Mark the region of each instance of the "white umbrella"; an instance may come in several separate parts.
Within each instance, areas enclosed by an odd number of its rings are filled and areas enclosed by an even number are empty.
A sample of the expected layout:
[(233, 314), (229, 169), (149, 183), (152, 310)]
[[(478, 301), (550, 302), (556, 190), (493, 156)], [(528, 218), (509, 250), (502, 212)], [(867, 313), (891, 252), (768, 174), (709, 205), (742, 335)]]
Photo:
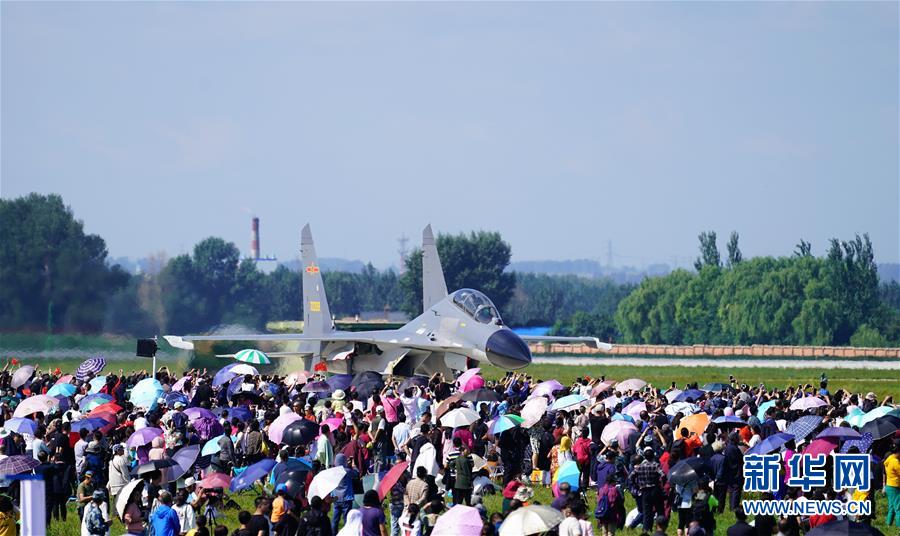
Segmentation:
[(695, 413), (699, 411), (699, 407), (695, 404), (690, 403), (686, 402), (676, 402), (665, 407), (665, 411), (666, 415), (670, 416), (674, 416), (680, 412), (686, 415)]
[(455, 428), (467, 426), (479, 420), (480, 418), (479, 414), (468, 408), (456, 408), (458, 409), (451, 410), (440, 419), (440, 424), (445, 427)]
[(630, 379), (619, 383), (616, 386), (616, 390), (623, 393), (630, 390), (641, 390), (648, 383), (640, 379)]
[(611, 396), (604, 399), (601, 403), (608, 409), (614, 408), (621, 400), (619, 397)]
[(27, 417), (33, 413), (39, 412), (44, 413), (49, 413), (59, 407), (59, 400), (55, 398), (44, 395), (34, 395), (23, 400), (16, 408), (12, 417), (21, 418)]
[(315, 476), (311, 482), (307, 495), (309, 499), (317, 496), (323, 499), (328, 497), (338, 486), (346, 473), (346, 469), (340, 466), (324, 470), (317, 474)]
[(115, 507), (120, 519), (124, 517), (125, 510), (129, 498), (136, 488), (144, 483), (143, 479), (136, 479), (127, 483), (120, 491), (116, 499)]
[(672, 403), (679, 395), (683, 393), (683, 391), (678, 389), (674, 389), (665, 393), (665, 395), (664, 395), (668, 401), (668, 402)]
[(419, 454), (416, 459), (416, 463), (412, 470), (411, 474), (415, 475), (418, 467), (425, 467), (429, 475), (437, 476), (439, 469), (436, 458), (436, 448), (431, 444), (426, 442), (420, 449)]
[(538, 397), (527, 400), (522, 409), (520, 414), (523, 419), (522, 427), (529, 428), (539, 422), (546, 412), (549, 402), (545, 397)]
[(499, 533), (500, 536), (518, 536), (534, 534), (545, 532), (551, 530), (562, 522), (564, 518), (561, 512), (549, 506), (539, 505), (522, 506), (510, 513), (501, 525)]

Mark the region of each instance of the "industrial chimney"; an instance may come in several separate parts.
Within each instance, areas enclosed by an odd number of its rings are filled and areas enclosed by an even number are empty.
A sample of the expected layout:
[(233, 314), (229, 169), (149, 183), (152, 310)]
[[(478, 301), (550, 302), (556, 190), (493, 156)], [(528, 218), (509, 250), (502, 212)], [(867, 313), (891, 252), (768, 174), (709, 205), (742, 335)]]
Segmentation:
[(259, 217), (253, 217), (252, 220), (251, 241), (250, 252), (250, 258), (254, 260), (260, 260), (260, 250), (259, 227)]

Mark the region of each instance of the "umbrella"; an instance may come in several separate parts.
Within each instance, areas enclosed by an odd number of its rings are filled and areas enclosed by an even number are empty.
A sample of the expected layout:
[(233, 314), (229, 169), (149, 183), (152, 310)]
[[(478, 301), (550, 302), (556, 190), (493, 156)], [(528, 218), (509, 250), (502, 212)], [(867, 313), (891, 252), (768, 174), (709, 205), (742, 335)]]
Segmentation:
[(703, 391), (695, 389), (689, 389), (682, 392), (675, 399), (676, 402), (681, 402), (696, 401), (704, 397), (705, 393)]
[(151, 442), (155, 438), (163, 435), (163, 429), (152, 427), (146, 427), (132, 433), (131, 436), (127, 439), (126, 444), (129, 447), (137, 447), (145, 445)]
[(640, 379), (630, 379), (624, 381), (617, 384), (616, 390), (622, 392), (633, 390), (641, 390), (648, 383)]
[(478, 509), (460, 504), (456, 504), (446, 512), (438, 517), (430, 536), (481, 536), (484, 523)]
[(351, 384), (351, 388), (355, 389), (362, 399), (367, 399), (373, 393), (381, 390), (385, 384), (381, 374), (374, 371), (363, 371), (355, 375)]
[(218, 371), (213, 378), (213, 386), (220, 386), (229, 382), (235, 377), (241, 375), (251, 375), (255, 376), (259, 375), (258, 370), (250, 365), (242, 363), (231, 363)]
[(467, 408), (457, 408), (450, 411), (442, 417), (440, 419), (440, 425), (447, 427), (454, 428), (467, 426), (479, 420), (480, 418), (479, 414), (472, 410)]
[(673, 389), (665, 393), (665, 397), (669, 403), (670, 403), (674, 402), (677, 398), (677, 397), (683, 393), (683, 391), (678, 389)]
[(745, 452), (745, 455), (752, 454), (766, 454), (780, 449), (787, 442), (794, 439), (794, 436), (790, 434), (781, 432), (770, 436), (762, 440), (753, 447), (749, 449)]
[(333, 417), (326, 419), (322, 422), (320, 427), (327, 425), (331, 431), (337, 430), (343, 423), (343, 419), (340, 417)]
[(124, 409), (114, 402), (107, 402), (97, 406), (96, 406), (90, 411), (89, 415), (92, 415), (104, 413), (111, 413), (115, 414), (120, 412)]
[(765, 415), (769, 408), (775, 406), (777, 400), (770, 400), (765, 402), (764, 402), (759, 406), (757, 414), (757, 418), (761, 421), (765, 421)]
[(327, 498), (338, 486), (346, 473), (346, 468), (339, 466), (323, 470), (314, 476), (307, 491), (307, 497), (311, 499), (316, 496), (323, 498)]
[(10, 386), (16, 389), (26, 384), (34, 374), (35, 370), (35, 367), (30, 365), (25, 365), (16, 370), (13, 374), (11, 379)]
[(638, 435), (638, 431), (634, 424), (627, 421), (611, 421), (608, 425), (604, 427), (601, 437), (601, 442), (605, 445), (609, 446), (614, 439), (623, 449), (634, 443)]
[(460, 394), (454, 394), (440, 402), (435, 409), (435, 416), (438, 418), (442, 417), (445, 413), (449, 411), (452, 404), (461, 401)]
[(158, 471), (162, 473), (164, 477), (168, 476), (170, 472), (168, 469), (177, 465), (177, 463), (171, 459), (163, 459), (161, 460), (152, 460), (138, 467), (131, 472), (132, 475), (141, 476)]
[(558, 380), (549, 380), (537, 384), (532, 391), (532, 396), (536, 397), (546, 395), (554, 398), (553, 392), (565, 389), (565, 387)]
[(189, 380), (193, 380), (191, 375), (187, 375), (182, 377), (175, 382), (171, 387), (171, 392), (175, 392), (180, 393), (183, 391), (185, 383)]
[(175, 464), (170, 475), (169, 481), (174, 481), (179, 479), (186, 475), (197, 460), (201, 449), (201, 445), (188, 445), (181, 448), (172, 455), (171, 459)]
[(142, 407), (146, 409), (155, 409), (158, 399), (163, 395), (164, 391), (160, 382), (154, 378), (145, 378), (137, 383), (131, 391), (129, 399), (135, 407)]
[(106, 367), (106, 360), (102, 357), (97, 357), (95, 358), (88, 359), (81, 363), (76, 370), (75, 376), (78, 381), (83, 381), (90, 375), (96, 375)]
[(71, 383), (71, 382), (74, 378), (74, 376), (70, 374), (66, 374), (57, 379), (57, 383)]
[(49, 413), (59, 406), (59, 401), (55, 398), (44, 395), (36, 395), (25, 399), (17, 406), (12, 417), (26, 417), (34, 413)]
[(827, 402), (815, 396), (805, 396), (807, 397), (800, 398), (791, 403), (790, 409), (795, 410), (806, 410), (827, 405)]
[(243, 490), (252, 487), (254, 482), (266, 476), (276, 466), (276, 461), (272, 459), (263, 459), (261, 461), (249, 466), (232, 480), (229, 487), (230, 491), (235, 492)]
[(891, 406), (879, 406), (864, 414), (860, 422), (860, 427), (868, 423), (884, 416), (892, 413), (893, 409)]
[(200, 453), (201, 456), (206, 456), (215, 454), (220, 452), (221, 448), (219, 444), (219, 440), (226, 436), (222, 435), (209, 439), (204, 445)]
[(37, 425), (33, 420), (25, 418), (13, 418), (8, 420), (4, 423), (3, 428), (11, 432), (22, 434), (26, 434), (33, 435), (37, 429)]
[(687, 415), (696, 413), (700, 411), (700, 407), (695, 404), (684, 402), (676, 402), (666, 406), (664, 412), (669, 416), (675, 416), (678, 412)]
[(67, 411), (72, 408), (74, 404), (72, 398), (61, 396), (54, 396), (55, 399), (58, 400), (58, 409), (61, 413)]
[(682, 437), (680, 433), (682, 428), (687, 428), (689, 432), (692, 432), (701, 437), (710, 422), (709, 416), (705, 413), (697, 413), (683, 418), (680, 422), (677, 428), (673, 433), (676, 440)]
[(93, 417), (87, 418), (71, 422), (71, 432), (79, 433), (81, 429), (86, 429), (89, 431), (93, 431), (104, 427), (110, 425), (108, 421), (101, 418)]
[(175, 404), (179, 402), (187, 406), (189, 402), (188, 397), (184, 393), (178, 392), (173, 390), (166, 394), (164, 398), (167, 406), (170, 407), (174, 407)]
[(613, 395), (602, 400), (601, 402), (605, 408), (610, 409), (614, 408), (618, 404), (620, 403), (622, 399)]
[(218, 417), (213, 412), (204, 408), (196, 407), (192, 407), (184, 410), (183, 412), (187, 417), (190, 423), (198, 419), (203, 418), (215, 419)]
[(230, 488), (232, 478), (224, 473), (213, 473), (196, 483), (198, 487), (209, 489), (218, 488)]
[(614, 413), (611, 419), (613, 421), (625, 421), (633, 423), (635, 422), (635, 420), (632, 416), (628, 415), (625, 415), (621, 413)]
[(316, 382), (310, 382), (304, 385), (300, 392), (311, 393), (329, 393), (335, 390), (325, 381), (318, 381)]
[(816, 436), (816, 439), (833, 438), (840, 440), (856, 439), (861, 437), (861, 434), (849, 427), (828, 427)]
[(868, 452), (874, 442), (873, 437), (870, 433), (863, 433), (860, 438), (847, 440), (842, 445), (840, 451), (842, 453), (848, 453), (852, 447), (856, 447), (860, 453)]
[(503, 432), (520, 425), (521, 425), (522, 418), (514, 415), (501, 415), (495, 420), (491, 422), (488, 428), (488, 432), (493, 435), (497, 435)]
[(795, 421), (789, 424), (785, 429), (785, 433), (792, 435), (796, 441), (802, 440), (811, 434), (818, 427), (822, 420), (819, 416), (808, 415), (806, 416), (802, 416)]
[(279, 444), (281, 443), (284, 430), (287, 426), (295, 421), (302, 419), (301, 416), (293, 412), (289, 412), (276, 418), (268, 427), (268, 436), (274, 443)]
[(470, 454), (473, 460), (473, 472), (477, 472), (486, 467), (487, 467), (487, 460), (476, 454)]
[(289, 374), (285, 377), (284, 381), (287, 386), (292, 387), (298, 383), (302, 384), (307, 382), (312, 373), (305, 371), (299, 371), (297, 372), (293, 372)]
[(853, 406), (848, 409), (848, 413), (844, 420), (850, 425), (858, 428), (863, 425), (862, 420), (865, 417), (866, 413), (861, 410), (858, 406)]
[(537, 397), (526, 401), (521, 411), (521, 415), (523, 419), (522, 427), (529, 428), (539, 422), (546, 412), (549, 402), (545, 397)]
[(305, 445), (311, 442), (319, 433), (319, 426), (315, 423), (306, 419), (300, 419), (291, 423), (285, 427), (282, 433), (282, 439), (280, 443), (289, 446), (294, 446)]
[(829, 454), (837, 448), (837, 439), (831, 438), (826, 439), (815, 439), (803, 450), (803, 454), (808, 454), (814, 457), (824, 454), (825, 455)]
[(552, 411), (573, 408), (585, 403), (589, 400), (581, 394), (571, 394), (558, 399), (552, 404), (550, 408)]
[(411, 387), (418, 387), (422, 389), (426, 388), (429, 383), (429, 379), (424, 376), (413, 376), (408, 378), (403, 381), (400, 387), (401, 391)]
[(495, 390), (482, 388), (463, 393), (460, 397), (461, 400), (472, 402), (499, 402), (500, 398)]
[(39, 461), (28, 455), (14, 455), (0, 460), (0, 477), (10, 475), (15, 475), (30, 471), (41, 464)]
[(302, 497), (305, 485), (306, 477), (308, 473), (308, 469), (301, 470), (285, 470), (275, 482), (276, 488), (280, 485), (284, 484), (286, 488), (286, 493), (289, 497), (296, 498)]
[(247, 408), (243, 406), (235, 406), (231, 407), (219, 407), (211, 411), (218, 417), (222, 417), (226, 411), (228, 412), (229, 422), (233, 419), (237, 419), (240, 421), (247, 421), (253, 417), (252, 412)]
[(636, 401), (638, 400), (632, 402), (627, 406), (623, 409), (622, 413), (630, 416), (635, 420), (640, 419), (640, 414), (647, 410), (646, 405), (643, 401)]
[(483, 386), (483, 384), (476, 387), (466, 388), (470, 381), (477, 377), (481, 370), (481, 368), (474, 368), (468, 369), (460, 374), (456, 381), (458, 387), (460, 391), (464, 392), (470, 390), (479, 388)]
[(607, 390), (616, 385), (617, 381), (606, 380), (599, 383), (592, 388), (591, 395), (592, 397), (596, 397)]
[(867, 433), (871, 434), (874, 439), (878, 440), (889, 436), (895, 433), (900, 427), (900, 418), (893, 415), (888, 415), (865, 424), (860, 430), (863, 434)]
[(880, 530), (872, 526), (863, 523), (853, 522), (846, 519), (832, 521), (826, 524), (817, 526), (805, 534), (807, 536), (885, 536)]
[(345, 391), (349, 388), (352, 383), (354, 376), (350, 374), (334, 374), (326, 379), (325, 382), (330, 386), (332, 391), (340, 389)]
[(509, 513), (500, 527), (499, 536), (525, 536), (549, 531), (561, 523), (564, 519), (563, 514), (551, 506), (537, 505), (530, 505), (521, 507)]
[(73, 396), (77, 390), (76, 386), (72, 384), (68, 383), (56, 383), (48, 390), (46, 394), (53, 397), (61, 396), (66, 397)]
[(106, 403), (114, 401), (114, 397), (110, 395), (101, 393), (84, 396), (79, 402), (79, 408), (83, 411), (90, 411), (97, 407)]
[(737, 426), (741, 427), (747, 425), (741, 418), (731, 415), (733, 416), (722, 416), (717, 418), (713, 420), (713, 423), (724, 427), (733, 426)]
[(243, 349), (236, 353), (234, 357), (237, 361), (258, 365), (263, 364), (271, 364), (271, 360), (269, 358), (264, 352), (254, 349)]
[(701, 390), (708, 392), (713, 392), (717, 393), (723, 391), (730, 391), (734, 390), (730, 384), (718, 382), (711, 382), (713, 383), (708, 383), (703, 386)]
[(706, 465), (702, 458), (696, 457), (683, 459), (674, 465), (671, 469), (668, 476), (668, 480), (672, 483), (678, 485), (687, 485), (698, 480), (706, 471)]
[(120, 491), (116, 499), (115, 509), (121, 520), (124, 516), (126, 507), (131, 496), (136, 490), (141, 489), (145, 482), (143, 479), (134, 479), (126, 484)]
[(89, 383), (90, 387), (89, 392), (90, 394), (99, 393), (102, 388), (106, 385), (106, 376), (98, 376), (91, 379)]
[(576, 491), (579, 487), (580, 473), (577, 462), (573, 460), (568, 460), (559, 466), (554, 476), (554, 481), (557, 485), (565, 482), (570, 484), (571, 488)]
[(380, 499), (382, 500), (386, 497), (390, 490), (398, 481), (409, 465), (409, 461), (403, 461), (391, 467), (391, 468), (384, 476), (378, 485), (377, 490)]

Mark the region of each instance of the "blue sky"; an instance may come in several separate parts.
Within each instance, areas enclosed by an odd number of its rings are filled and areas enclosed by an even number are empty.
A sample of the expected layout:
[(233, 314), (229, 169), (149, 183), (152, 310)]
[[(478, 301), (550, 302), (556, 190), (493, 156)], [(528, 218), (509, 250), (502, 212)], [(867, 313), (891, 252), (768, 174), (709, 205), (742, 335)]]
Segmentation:
[(139, 257), (160, 250), (177, 255), (208, 235), (221, 236), (248, 250), (250, 212), (262, 217), (262, 251), (286, 259), (297, 255), (301, 225), (311, 222), (320, 255), (371, 260), (382, 267), (396, 261), (397, 237), (404, 233), (417, 242), (425, 222), (442, 232), (496, 229), (512, 244), (515, 259), (605, 258), (611, 240), (619, 264), (690, 262), (701, 230), (718, 230), (722, 250), (728, 232), (738, 230), (745, 255), (787, 255), (802, 236), (822, 255), (828, 238), (870, 232), (881, 263), (900, 259), (900, 171), (898, 167), (898, 3), (437, 3), (3, 3), (2, 10), (0, 194), (8, 199), (32, 191), (61, 193), (90, 231), (104, 236), (112, 255)]

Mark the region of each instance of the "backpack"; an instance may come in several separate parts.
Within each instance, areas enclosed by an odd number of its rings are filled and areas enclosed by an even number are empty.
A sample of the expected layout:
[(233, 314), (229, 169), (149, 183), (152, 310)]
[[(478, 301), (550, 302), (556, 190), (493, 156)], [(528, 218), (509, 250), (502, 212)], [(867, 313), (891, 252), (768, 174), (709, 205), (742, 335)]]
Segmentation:
[(107, 527), (100, 511), (99, 507), (92, 503), (88, 508), (87, 514), (87, 526), (88, 532), (92, 535), (105, 535)]
[(188, 418), (183, 412), (177, 411), (172, 415), (172, 421), (176, 429), (183, 432), (187, 429)]
[(597, 505), (595, 509), (594, 515), (597, 520), (606, 518), (610, 511), (610, 504), (608, 496), (608, 489), (605, 485), (600, 491), (598, 495), (598, 500)]

